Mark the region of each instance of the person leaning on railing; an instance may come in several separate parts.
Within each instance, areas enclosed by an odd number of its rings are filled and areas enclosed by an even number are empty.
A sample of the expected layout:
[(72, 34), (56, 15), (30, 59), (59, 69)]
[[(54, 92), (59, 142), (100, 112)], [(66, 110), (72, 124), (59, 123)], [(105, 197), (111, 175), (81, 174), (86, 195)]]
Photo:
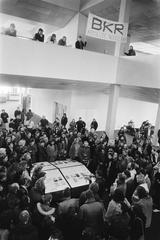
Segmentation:
[(34, 35), (33, 40), (37, 41), (44, 42), (44, 38), (43, 29), (41, 28), (39, 28), (38, 32)]
[(9, 27), (9, 28), (3, 30), (5, 31), (1, 32), (6, 35), (16, 37), (17, 35), (17, 31), (14, 23), (11, 23)]

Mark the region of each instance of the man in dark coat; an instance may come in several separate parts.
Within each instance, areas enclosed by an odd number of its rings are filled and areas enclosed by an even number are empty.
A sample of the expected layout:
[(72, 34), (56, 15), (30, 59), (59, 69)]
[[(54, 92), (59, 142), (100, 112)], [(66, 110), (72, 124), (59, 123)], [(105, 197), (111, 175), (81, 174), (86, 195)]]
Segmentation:
[(61, 125), (64, 127), (66, 127), (68, 120), (66, 113), (64, 113), (61, 119)]
[(33, 40), (37, 41), (44, 42), (44, 38), (43, 29), (41, 28), (39, 28), (38, 32), (35, 34)]
[(8, 120), (9, 116), (7, 112), (6, 113), (4, 109), (3, 108), (1, 115), (2, 120), (4, 125), (4, 127), (6, 127), (6, 123), (8, 123)]
[(98, 127), (98, 123), (94, 118), (93, 121), (91, 123), (91, 128), (95, 129), (95, 131), (96, 131)]
[[(82, 224), (83, 232), (88, 232), (86, 231), (90, 229), (90, 230), (93, 234), (94, 235), (101, 238), (102, 236), (103, 238), (104, 224), (103, 216), (104, 212), (104, 208), (102, 204), (102, 203), (96, 201), (94, 197), (94, 195), (91, 190), (87, 190), (89, 191), (86, 191), (86, 196), (87, 200), (80, 208), (79, 216)], [(92, 239), (94, 239), (93, 237)]]
[(78, 132), (83, 132), (81, 131), (85, 128), (86, 124), (82, 119), (81, 116), (78, 121), (77, 120), (76, 125)]
[(21, 112), (21, 111), (19, 107), (18, 106), (14, 113), (15, 118), (17, 118), (17, 116), (20, 116), (19, 118), (21, 118)]
[(85, 47), (86, 47), (87, 42), (85, 41), (84, 43), (82, 40), (82, 36), (79, 36), (75, 44), (75, 48), (80, 49), (84, 50), (82, 49)]

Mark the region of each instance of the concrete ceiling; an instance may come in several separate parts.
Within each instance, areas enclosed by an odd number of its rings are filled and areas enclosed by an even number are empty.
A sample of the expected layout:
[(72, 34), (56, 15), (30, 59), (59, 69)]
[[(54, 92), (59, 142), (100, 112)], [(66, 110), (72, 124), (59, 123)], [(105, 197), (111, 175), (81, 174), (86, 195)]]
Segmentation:
[[(61, 28), (65, 26), (75, 15), (77, 11), (77, 9), (71, 9), (71, 7), (66, 8), (65, 4), (64, 3), (64, 7), (55, 4), (53, 3), (57, 1), (37, 0), (0, 0), (0, 10), (1, 12), (6, 14), (11, 15), (18, 17), (25, 18), (25, 19), (34, 21), (51, 25)], [(67, 0), (71, 5), (71, 1), (74, 7), (74, 0)]]
[[(91, 93), (96, 92), (94, 93), (98, 92), (109, 95), (111, 88), (111, 84), (87, 82), (66, 80), (64, 79), (57, 79), (43, 78), (31, 77), (12, 75), (0, 75), (0, 86), (5, 86), (34, 88), (55, 89), (62, 90), (77, 91)], [(160, 95), (160, 89), (148, 88), (141, 87), (127, 86), (121, 86), (120, 95), (120, 97), (128, 98), (146, 102), (159, 103)]]

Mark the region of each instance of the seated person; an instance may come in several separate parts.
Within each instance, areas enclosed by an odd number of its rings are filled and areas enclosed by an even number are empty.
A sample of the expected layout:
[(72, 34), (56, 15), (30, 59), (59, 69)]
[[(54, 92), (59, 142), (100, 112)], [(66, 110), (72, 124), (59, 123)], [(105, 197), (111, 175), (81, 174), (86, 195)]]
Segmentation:
[(37, 41), (44, 42), (44, 38), (43, 29), (41, 28), (39, 28), (38, 32), (34, 35), (33, 40)]
[(17, 33), (15, 26), (15, 24), (13, 23), (11, 23), (9, 28), (7, 28), (4, 32), (5, 35), (12, 36), (16, 37)]
[(75, 48), (80, 49), (84, 50), (83, 49), (85, 46), (86, 48), (87, 42), (86, 41), (84, 42), (83, 43), (82, 36), (78, 36), (78, 38), (75, 44)]

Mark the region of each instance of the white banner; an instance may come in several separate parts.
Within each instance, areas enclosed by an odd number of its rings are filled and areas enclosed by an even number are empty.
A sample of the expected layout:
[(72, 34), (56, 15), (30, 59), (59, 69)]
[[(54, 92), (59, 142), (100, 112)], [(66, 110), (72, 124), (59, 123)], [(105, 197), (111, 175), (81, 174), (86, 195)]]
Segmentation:
[(125, 42), (127, 41), (128, 25), (127, 23), (117, 22), (112, 21), (102, 18), (90, 13), (88, 19), (86, 34), (88, 36), (105, 40), (114, 41), (118, 41)]

